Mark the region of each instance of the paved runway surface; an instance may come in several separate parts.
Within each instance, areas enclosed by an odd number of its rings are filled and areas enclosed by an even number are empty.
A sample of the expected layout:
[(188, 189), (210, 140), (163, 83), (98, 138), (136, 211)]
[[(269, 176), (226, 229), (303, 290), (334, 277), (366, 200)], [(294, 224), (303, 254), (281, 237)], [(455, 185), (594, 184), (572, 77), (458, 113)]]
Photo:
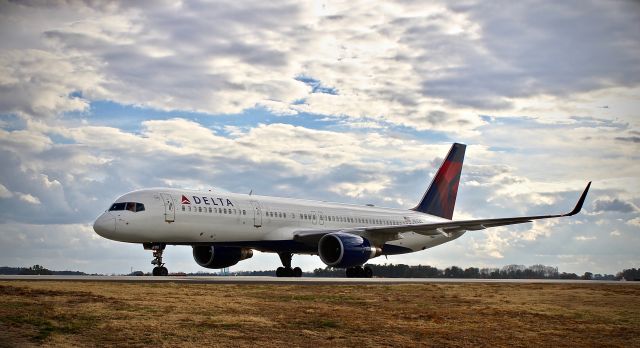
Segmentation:
[(371, 278), (367, 279), (359, 278), (321, 278), (313, 277), (291, 278), (280, 278), (264, 276), (173, 276), (162, 277), (142, 276), (91, 276), (21, 275), (0, 275), (0, 281), (55, 281), (110, 282), (155, 283), (171, 282), (182, 283), (221, 284), (272, 284), (295, 285), (335, 285), (340, 284), (344, 285), (365, 284), (375, 285), (386, 284), (415, 284), (438, 283), (520, 283), (529, 284), (533, 283), (554, 284), (589, 284), (640, 285), (640, 282), (610, 281), (559, 280), (521, 279), (460, 279), (438, 278)]

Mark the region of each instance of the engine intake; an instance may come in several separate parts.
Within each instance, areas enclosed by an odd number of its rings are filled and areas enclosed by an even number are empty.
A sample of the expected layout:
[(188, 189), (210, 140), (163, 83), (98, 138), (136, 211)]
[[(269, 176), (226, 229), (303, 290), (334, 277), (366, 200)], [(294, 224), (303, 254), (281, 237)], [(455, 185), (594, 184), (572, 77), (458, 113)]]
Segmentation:
[(193, 246), (193, 256), (196, 263), (202, 267), (214, 269), (229, 267), (238, 263), (239, 261), (253, 257), (253, 252), (251, 249), (234, 247), (204, 246)]
[(381, 254), (381, 249), (371, 245), (367, 239), (357, 235), (341, 232), (335, 232), (323, 236), (320, 240), (318, 246), (318, 252), (321, 259), (326, 265), (339, 268), (346, 268), (363, 265), (368, 260)]

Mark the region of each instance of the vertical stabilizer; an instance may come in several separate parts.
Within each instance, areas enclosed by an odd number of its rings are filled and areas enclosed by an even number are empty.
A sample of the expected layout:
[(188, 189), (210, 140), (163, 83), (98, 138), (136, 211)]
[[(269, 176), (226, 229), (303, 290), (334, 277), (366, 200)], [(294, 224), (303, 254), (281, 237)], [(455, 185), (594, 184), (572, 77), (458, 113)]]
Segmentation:
[(420, 202), (413, 210), (444, 218), (451, 220), (452, 219), (457, 193), (465, 153), (466, 145), (457, 143), (454, 143), (450, 149), (448, 154), (431, 183)]

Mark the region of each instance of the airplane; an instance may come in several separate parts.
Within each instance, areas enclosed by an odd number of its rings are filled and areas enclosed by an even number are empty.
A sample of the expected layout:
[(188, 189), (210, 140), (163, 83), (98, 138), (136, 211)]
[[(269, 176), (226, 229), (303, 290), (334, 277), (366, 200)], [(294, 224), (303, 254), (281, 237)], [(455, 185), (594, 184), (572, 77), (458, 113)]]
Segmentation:
[(291, 268), (293, 254), (318, 255), (327, 266), (346, 269), (346, 277), (373, 277), (372, 268), (363, 265), (369, 260), (382, 255), (394, 255), (420, 251), (457, 239), (468, 231), (476, 231), (494, 227), (525, 223), (541, 219), (572, 216), (580, 212), (591, 184), (589, 182), (572, 211), (564, 214), (465, 220), (452, 220), (466, 147), (463, 143), (454, 143), (421, 200), (414, 208), (408, 210), (376, 207), (369, 204), (364, 206), (297, 199), (232, 193), (216, 189), (201, 191), (167, 188), (152, 188), (133, 191), (120, 196), (95, 222), (93, 228), (98, 235), (116, 241), (142, 244), (144, 249), (153, 251), (153, 276), (168, 276), (168, 271), (163, 262), (163, 252), (167, 245), (191, 245), (194, 261), (202, 267), (214, 269), (226, 268), (253, 256), (253, 250), (278, 254), (283, 266), (276, 269), (276, 277), (299, 277), (303, 274), (299, 267)]

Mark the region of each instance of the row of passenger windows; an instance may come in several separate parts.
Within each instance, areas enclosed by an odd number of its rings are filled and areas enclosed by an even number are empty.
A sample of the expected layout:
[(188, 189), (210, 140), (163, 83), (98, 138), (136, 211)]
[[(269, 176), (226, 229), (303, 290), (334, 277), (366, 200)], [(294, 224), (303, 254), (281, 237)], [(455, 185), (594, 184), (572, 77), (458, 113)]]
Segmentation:
[[(317, 216), (321, 221), (336, 222), (359, 223), (364, 224), (389, 225), (400, 225), (405, 224), (401, 221), (375, 218), (353, 217), (336, 215), (322, 215), (299, 213), (298, 216), (300, 220), (316, 220)], [(285, 219), (287, 218), (296, 219), (296, 213), (279, 212), (267, 211), (265, 216), (275, 218), (281, 218)], [(420, 223), (421, 221), (413, 218), (409, 223)]]
[[(403, 225), (401, 221), (373, 218), (352, 217), (336, 215), (327, 215), (329, 216), (322, 215), (299, 213), (298, 216), (300, 220), (315, 220), (318, 218), (323, 221), (332, 222), (341, 222), (367, 224), (386, 225)], [(189, 205), (182, 205), (182, 211), (206, 213), (212, 213), (232, 215), (245, 215), (247, 214), (246, 210), (228, 208), (202, 207), (193, 207)], [(264, 213), (267, 217), (284, 219), (288, 218), (292, 219), (296, 219), (296, 214), (291, 212), (280, 212), (268, 211)], [(412, 218), (411, 223), (420, 223), (421, 221)], [(142, 206), (140, 210), (144, 210), (144, 205), (138, 204)], [(112, 205), (112, 210), (124, 210), (122, 209), (113, 209)], [(116, 203), (114, 206), (117, 204), (126, 204), (124, 203)]]
[(138, 212), (146, 210), (144, 204), (135, 202), (123, 202), (121, 203), (114, 203), (109, 209), (109, 211), (120, 211), (127, 210), (133, 212)]
[(246, 215), (246, 210), (228, 208), (196, 207), (182, 205), (182, 211), (206, 213), (213, 213), (233, 215)]

